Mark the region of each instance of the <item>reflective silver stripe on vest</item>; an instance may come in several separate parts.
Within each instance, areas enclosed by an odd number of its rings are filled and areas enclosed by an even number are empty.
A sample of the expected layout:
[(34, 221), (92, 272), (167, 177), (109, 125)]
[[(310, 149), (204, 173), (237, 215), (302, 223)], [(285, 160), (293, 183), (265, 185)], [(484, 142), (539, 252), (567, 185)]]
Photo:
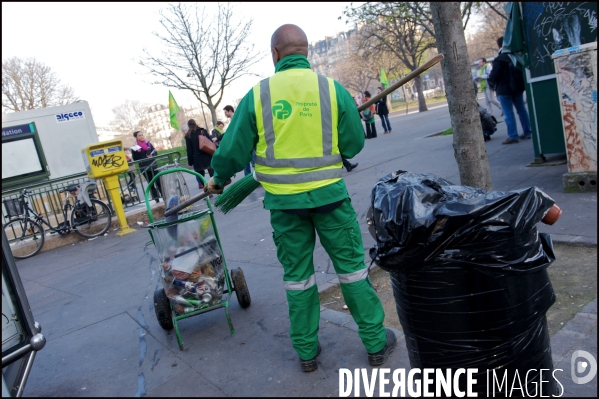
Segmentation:
[(322, 128), (323, 140), (323, 154), (326, 155), (332, 154), (332, 119), (330, 95), (329, 84), (327, 78), (321, 75), (318, 75), (319, 92), (321, 109)]
[(295, 290), (299, 291), (306, 290), (311, 287), (315, 285), (316, 285), (316, 279), (314, 274), (313, 274), (306, 280), (301, 281), (297, 282), (287, 281), (285, 283), (285, 289), (288, 290)]
[(339, 280), (341, 284), (347, 284), (363, 280), (367, 278), (368, 276), (368, 270), (369, 269), (365, 268), (363, 269), (352, 273), (344, 274), (339, 274), (337, 275)]
[[(322, 135), (323, 155), (331, 155), (333, 150), (332, 145), (333, 138), (332, 135), (332, 119), (330, 93), (328, 79), (321, 75), (317, 75), (318, 79), (322, 129)], [(260, 99), (262, 106), (262, 114), (265, 140), (267, 145), (266, 152), (266, 157), (267, 161), (275, 161), (274, 152), (274, 144), (275, 140), (272, 109), (272, 102), (269, 84), (269, 78), (260, 81)], [(326, 165), (313, 164), (307, 167), (328, 166)], [(266, 167), (272, 165), (260, 163)], [(285, 164), (279, 166), (294, 166)], [(334, 163), (342, 162), (339, 155), (339, 161)]]
[(284, 167), (303, 168), (324, 167), (334, 165), (343, 161), (340, 154), (336, 154), (334, 155), (327, 155), (323, 157), (299, 158), (277, 159), (269, 159), (256, 155), (255, 158), (255, 163), (260, 165), (272, 167)]
[(272, 106), (269, 84), (269, 78), (260, 81), (260, 98), (262, 106), (262, 116), (264, 128), (264, 135), (267, 146), (266, 151), (266, 158), (270, 160), (274, 160), (274, 143), (275, 139), (273, 123)]
[(342, 168), (336, 168), (334, 169), (324, 170), (309, 172), (305, 172), (297, 174), (266, 174), (255, 171), (255, 177), (257, 181), (276, 184), (294, 184), (311, 182), (315, 181), (333, 179), (342, 177)]

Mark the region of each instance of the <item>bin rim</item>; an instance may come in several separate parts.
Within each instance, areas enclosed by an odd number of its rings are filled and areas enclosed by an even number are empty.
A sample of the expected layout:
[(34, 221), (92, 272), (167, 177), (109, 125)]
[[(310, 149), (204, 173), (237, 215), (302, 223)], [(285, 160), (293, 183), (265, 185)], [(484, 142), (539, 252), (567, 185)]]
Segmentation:
[(208, 209), (202, 209), (202, 210), (190, 212), (185, 214), (179, 215), (179, 218), (177, 220), (169, 221), (164, 220), (156, 221), (146, 226), (151, 229), (167, 227), (189, 221), (203, 218), (209, 215), (213, 212)]
[[(149, 193), (151, 188), (160, 177), (167, 174), (179, 172), (188, 173), (200, 178), (204, 185), (206, 185), (206, 181), (204, 176), (194, 171), (189, 170), (185, 168), (179, 167), (174, 168), (157, 173), (151, 180), (145, 190), (145, 201), (146, 209), (148, 213), (148, 217), (151, 224), (155, 223), (153, 215), (151, 209), (149, 199)], [(208, 209), (212, 210), (210, 202), (206, 197), (206, 201)]]

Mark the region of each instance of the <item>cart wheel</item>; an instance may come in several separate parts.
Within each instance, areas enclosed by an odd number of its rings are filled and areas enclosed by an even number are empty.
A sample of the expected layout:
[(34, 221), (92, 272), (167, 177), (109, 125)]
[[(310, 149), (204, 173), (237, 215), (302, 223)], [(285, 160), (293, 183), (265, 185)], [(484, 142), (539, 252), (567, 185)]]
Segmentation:
[(249, 307), (251, 303), (251, 300), (243, 272), (241, 268), (231, 270), (231, 277), (236, 295), (238, 300), (239, 305), (243, 308)]
[(172, 314), (168, 298), (165, 293), (164, 289), (160, 289), (155, 291), (154, 296), (154, 305), (156, 316), (160, 326), (165, 330), (169, 330), (173, 329)]

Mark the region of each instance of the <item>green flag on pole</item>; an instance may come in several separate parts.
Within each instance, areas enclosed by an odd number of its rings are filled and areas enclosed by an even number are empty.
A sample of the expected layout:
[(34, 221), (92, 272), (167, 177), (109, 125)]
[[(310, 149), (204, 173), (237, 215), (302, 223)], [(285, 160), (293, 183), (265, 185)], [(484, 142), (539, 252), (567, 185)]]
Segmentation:
[(385, 69), (383, 68), (381, 68), (380, 83), (382, 84), (385, 89), (389, 87), (389, 84), (386, 76)]
[(169, 90), (169, 106), (170, 120), (170, 124), (173, 128), (178, 130), (180, 128), (176, 115), (180, 110), (180, 109), (171, 92)]

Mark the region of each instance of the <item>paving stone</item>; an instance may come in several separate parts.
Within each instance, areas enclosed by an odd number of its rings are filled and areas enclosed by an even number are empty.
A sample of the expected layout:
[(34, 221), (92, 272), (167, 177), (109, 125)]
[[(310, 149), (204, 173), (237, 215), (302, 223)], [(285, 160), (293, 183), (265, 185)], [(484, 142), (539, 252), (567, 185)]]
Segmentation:
[(351, 320), (351, 316), (348, 314), (346, 314), (329, 309), (324, 310), (326, 311), (321, 312), (320, 317), (330, 322), (341, 326), (347, 323)]
[(589, 317), (584, 317), (580, 315), (577, 315), (563, 327), (565, 328), (563, 329), (577, 331), (586, 334), (590, 333), (592, 330), (597, 328), (597, 320)]
[(595, 298), (595, 299), (585, 306), (583, 308), (581, 311), (581, 313), (588, 313), (597, 315), (597, 298)]
[(586, 335), (576, 331), (562, 329), (554, 335), (551, 339), (551, 343), (552, 355), (554, 362), (558, 362), (562, 360), (562, 358), (572, 351), (579, 343), (583, 341)]

